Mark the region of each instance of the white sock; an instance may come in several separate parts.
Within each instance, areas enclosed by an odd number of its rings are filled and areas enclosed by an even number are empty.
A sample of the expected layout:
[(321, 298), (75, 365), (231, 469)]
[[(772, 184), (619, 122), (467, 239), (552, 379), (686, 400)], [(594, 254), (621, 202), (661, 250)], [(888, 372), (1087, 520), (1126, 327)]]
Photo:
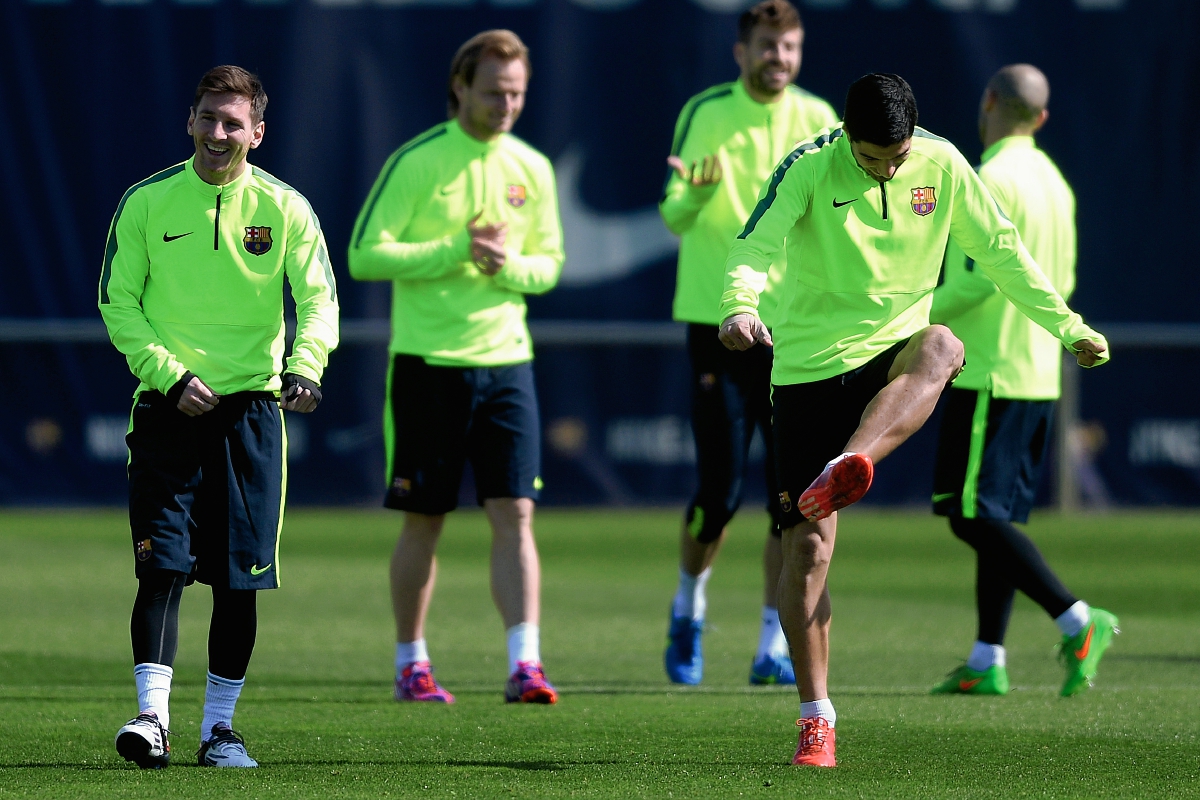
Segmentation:
[(706, 611), (706, 585), (711, 574), (711, 565), (696, 576), (689, 575), (681, 566), (680, 571), (679, 583), (673, 604), (673, 616), (679, 618), (690, 618), (694, 620), (704, 620)]
[(1006, 665), (1006, 652), (1003, 646), (990, 644), (979, 641), (975, 641), (971, 653), (967, 661), (967, 667), (977, 672), (983, 672), (994, 665), (1002, 667)]
[(221, 677), (208, 672), (207, 677), (203, 721), (201, 727), (201, 740), (206, 741), (212, 738), (212, 727), (219, 722), (231, 727), (236, 704), (246, 679), (234, 680)]
[(1090, 615), (1089, 606), (1080, 599), (1054, 620), (1056, 625), (1065, 636), (1072, 637), (1078, 634), (1088, 623)]
[(425, 638), (405, 643), (398, 642), (396, 646), (395, 661), (395, 670), (398, 678), (406, 666), (414, 662), (430, 661)]
[(762, 614), (762, 622), (758, 647), (755, 658), (759, 659), (768, 656), (778, 659), (789, 654), (786, 639), (779, 621), (778, 609), (763, 605)]
[(836, 727), (836, 713), (830, 699), (826, 698), (814, 701), (800, 703), (800, 716), (803, 719), (820, 718), (826, 719), (831, 727)]
[(540, 629), (538, 625), (525, 622), (508, 628), (506, 632), (510, 674), (517, 672), (518, 662), (535, 662), (540, 663)]
[(139, 713), (149, 711), (155, 713), (162, 727), (169, 729), (169, 697), (173, 672), (170, 666), (152, 663), (143, 663), (135, 666), (134, 674), (138, 697)]

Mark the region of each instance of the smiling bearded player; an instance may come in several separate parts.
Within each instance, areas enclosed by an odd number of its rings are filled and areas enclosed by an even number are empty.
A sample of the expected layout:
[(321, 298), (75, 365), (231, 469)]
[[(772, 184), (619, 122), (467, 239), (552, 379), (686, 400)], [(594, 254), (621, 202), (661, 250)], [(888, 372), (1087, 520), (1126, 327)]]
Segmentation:
[[(774, 343), (773, 424), (783, 530), (783, 569), (779, 589), (780, 619), (791, 649), (800, 699), (800, 736), (793, 764), (834, 767), (836, 715), (827, 690), (831, 606), (826, 580), (835, 542), (837, 510), (859, 500), (870, 486), (874, 463), (888, 454), (925, 424), (944, 388), (963, 368), (963, 346), (945, 326), (929, 325), (929, 313), (948, 238), (954, 240), (1019, 310), (1073, 351), (1082, 367), (1106, 361), (1107, 342), (1070, 310), (1026, 250), (1013, 224), (1002, 215), (978, 176), (952, 144), (917, 127), (917, 108), (910, 86), (897, 75), (871, 74), (856, 81), (848, 91), (842, 125), (801, 144), (783, 159), (759, 195), (761, 200), (729, 252), (720, 339), (733, 350)], [(788, 264), (774, 329), (769, 334), (757, 313), (770, 266), (786, 244)]]
[[(131, 187), (121, 200), (109, 230), (99, 290), (99, 307), (111, 339), (140, 382), (127, 436), (130, 520), (139, 586), (130, 623), (140, 713), (118, 731), (117, 752), (146, 769), (169, 765), (169, 699), (178, 635), (179, 604), (184, 587), (196, 580), (211, 585), (213, 598), (205, 703), (198, 760), (201, 766), (257, 767), (231, 723), (243, 683), (256, 637), (256, 590), (279, 587), (278, 541), (286, 486), (284, 410), (311, 413), (322, 399), (319, 384), (330, 353), (338, 344), (338, 310), (333, 273), (319, 221), (301, 194), (245, 160), (263, 140), (266, 97), (259, 79), (237, 66), (220, 66), (206, 73), (197, 88), (187, 126), (196, 155)], [(296, 338), (285, 361), (284, 285), (286, 276), (296, 307)]]

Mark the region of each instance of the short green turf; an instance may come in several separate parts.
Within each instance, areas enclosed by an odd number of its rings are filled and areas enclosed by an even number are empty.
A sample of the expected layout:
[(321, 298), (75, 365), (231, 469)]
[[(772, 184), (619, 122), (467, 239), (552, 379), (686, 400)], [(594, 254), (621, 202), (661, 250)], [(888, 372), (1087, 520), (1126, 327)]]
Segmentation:
[(117, 728), (136, 711), (128, 633), (133, 556), (121, 511), (0, 511), (0, 797), (176, 797), (249, 798), (352, 797), (1200, 797), (1200, 515), (1139, 513), (1036, 519), (1029, 530), (1074, 593), (1121, 616), (1123, 632), (1104, 659), (1096, 688), (1069, 701), (1056, 697), (1062, 674), (1053, 654), (1058, 632), (1038, 607), (1018, 597), (1008, 640), (1012, 693), (1005, 697), (928, 696), (928, 689), (964, 657), (974, 636), (973, 557), (940, 520), (923, 513), (844, 512), (831, 577), (834, 613), (831, 695), (839, 710), (837, 770), (792, 768), (798, 698), (792, 688), (747, 685), (761, 602), (761, 544), (767, 521), (758, 511), (738, 516), (711, 580), (705, 682), (695, 689), (670, 686), (660, 664), (673, 585), (679, 513), (664, 511), (545, 511), (536, 523), (543, 562), (543, 653), (548, 675), (563, 693), (555, 707), (505, 706), (501, 695), (507, 670), (502, 627), (487, 590), (487, 521), (474, 510), (453, 514), (444, 533), (428, 638), (438, 677), (459, 699), (454, 707), (398, 705), (391, 698), (393, 634), (385, 579), (399, 515), (372, 511), (290, 511), (280, 556), (283, 589), (261, 595), (258, 645), (235, 721), (262, 767), (254, 771), (193, 768), (202, 703), (209, 593), (200, 585), (185, 592), (172, 715), (174, 767), (145, 773), (120, 760), (111, 744)]

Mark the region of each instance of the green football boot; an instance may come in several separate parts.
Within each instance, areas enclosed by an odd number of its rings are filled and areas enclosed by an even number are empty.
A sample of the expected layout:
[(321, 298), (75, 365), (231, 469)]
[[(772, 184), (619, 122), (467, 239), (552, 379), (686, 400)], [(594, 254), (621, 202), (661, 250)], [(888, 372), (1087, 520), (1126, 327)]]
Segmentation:
[(1119, 630), (1117, 617), (1109, 612), (1098, 608), (1090, 608), (1088, 624), (1073, 637), (1064, 636), (1059, 648), (1058, 658), (1066, 670), (1066, 678), (1061, 691), (1063, 697), (1072, 696), (1091, 686), (1096, 675), (1099, 661)]
[(1006, 695), (1009, 690), (1009, 681), (1005, 666), (994, 665), (982, 672), (971, 669), (964, 663), (950, 673), (944, 681), (931, 689), (931, 694), (966, 694), (989, 695)]

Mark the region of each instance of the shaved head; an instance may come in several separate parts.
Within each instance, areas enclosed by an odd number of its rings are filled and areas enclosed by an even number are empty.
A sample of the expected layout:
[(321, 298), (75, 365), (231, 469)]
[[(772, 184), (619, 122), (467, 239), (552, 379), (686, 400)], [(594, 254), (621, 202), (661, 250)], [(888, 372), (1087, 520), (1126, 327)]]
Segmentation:
[(987, 92), (994, 94), (1004, 116), (1014, 123), (1029, 123), (1034, 121), (1048, 105), (1050, 87), (1045, 75), (1037, 68), (1029, 64), (1012, 64), (1002, 68), (993, 75), (987, 86)]
[(1039, 69), (1029, 64), (1011, 64), (1000, 69), (990, 78), (981, 100), (979, 114), (979, 130), (981, 140), (986, 147), (1003, 138), (1016, 135), (1032, 136), (1042, 127), (1049, 115), (1047, 108), (1050, 93), (1048, 80)]

